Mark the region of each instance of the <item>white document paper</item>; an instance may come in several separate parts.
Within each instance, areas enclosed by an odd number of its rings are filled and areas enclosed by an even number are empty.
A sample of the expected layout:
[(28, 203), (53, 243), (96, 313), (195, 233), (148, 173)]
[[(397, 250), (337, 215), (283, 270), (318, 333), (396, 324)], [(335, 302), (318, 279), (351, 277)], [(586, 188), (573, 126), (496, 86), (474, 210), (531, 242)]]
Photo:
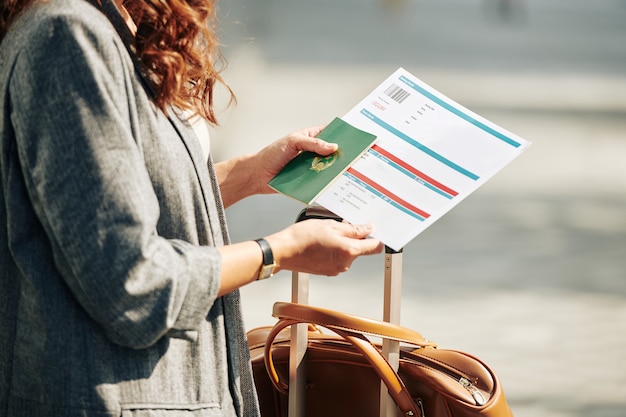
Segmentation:
[(531, 143), (496, 125), (458, 104), (400, 68), (344, 116), (343, 120), (362, 130), (378, 136), (374, 146), (323, 193), (316, 202), (352, 223), (374, 223), (375, 229), (372, 235), (394, 250), (398, 251), (525, 150)]

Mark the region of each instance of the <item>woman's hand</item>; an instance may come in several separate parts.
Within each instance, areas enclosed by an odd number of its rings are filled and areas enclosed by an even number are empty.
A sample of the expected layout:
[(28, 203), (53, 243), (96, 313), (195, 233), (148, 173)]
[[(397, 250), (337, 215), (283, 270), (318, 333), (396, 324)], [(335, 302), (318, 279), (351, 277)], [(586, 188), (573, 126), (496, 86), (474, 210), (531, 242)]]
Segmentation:
[(227, 207), (246, 197), (256, 194), (266, 194), (275, 192), (267, 184), (285, 165), (303, 151), (310, 151), (322, 155), (328, 155), (337, 150), (337, 145), (326, 142), (315, 137), (320, 133), (324, 126), (320, 126), (301, 130), (290, 134), (270, 144), (255, 154), (235, 158), (216, 164), (216, 171), (224, 204)]
[(254, 171), (258, 182), (256, 186), (257, 193), (263, 194), (275, 192), (267, 184), (282, 168), (302, 151), (308, 151), (322, 155), (329, 155), (337, 150), (337, 145), (315, 137), (323, 130), (324, 126), (318, 126), (305, 129), (292, 133), (276, 141), (259, 151), (254, 157), (254, 161), (256, 168)]
[[(271, 247), (276, 264), (275, 273), (283, 269), (319, 275), (334, 276), (348, 270), (358, 256), (380, 253), (384, 247), (377, 239), (367, 238), (373, 229), (371, 225), (354, 225), (333, 220), (310, 219), (296, 223), (265, 238)], [(262, 252), (255, 241), (248, 241), (219, 247), (222, 258), (222, 271), (219, 295), (223, 295), (256, 280), (262, 263)]]
[(284, 269), (319, 275), (334, 276), (347, 271), (358, 256), (380, 253), (384, 246), (376, 239), (366, 238), (373, 230), (372, 225), (353, 225), (349, 223), (330, 220), (311, 219), (296, 223), (277, 233), (265, 237), (272, 249), (278, 270)]

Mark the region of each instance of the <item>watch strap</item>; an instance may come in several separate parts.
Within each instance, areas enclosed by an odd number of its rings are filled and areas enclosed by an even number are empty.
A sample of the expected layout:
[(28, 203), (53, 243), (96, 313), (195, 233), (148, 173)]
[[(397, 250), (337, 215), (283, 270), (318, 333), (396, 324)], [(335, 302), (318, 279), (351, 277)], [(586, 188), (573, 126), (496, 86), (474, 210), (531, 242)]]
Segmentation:
[(260, 270), (259, 275), (257, 279), (260, 280), (268, 278), (272, 276), (275, 268), (276, 264), (274, 259), (272, 250), (268, 242), (264, 238), (254, 239), (260, 247), (262, 251), (263, 257), (263, 263)]

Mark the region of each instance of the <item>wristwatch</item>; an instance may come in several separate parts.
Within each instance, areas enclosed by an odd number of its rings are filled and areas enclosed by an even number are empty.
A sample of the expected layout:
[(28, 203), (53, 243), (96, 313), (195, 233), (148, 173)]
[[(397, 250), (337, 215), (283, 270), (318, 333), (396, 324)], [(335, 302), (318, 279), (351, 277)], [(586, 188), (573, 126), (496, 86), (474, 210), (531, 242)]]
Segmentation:
[(257, 280), (262, 280), (270, 277), (273, 275), (276, 265), (271, 248), (268, 242), (264, 238), (260, 238), (255, 240), (259, 245), (262, 251), (263, 255), (263, 264), (261, 267)]

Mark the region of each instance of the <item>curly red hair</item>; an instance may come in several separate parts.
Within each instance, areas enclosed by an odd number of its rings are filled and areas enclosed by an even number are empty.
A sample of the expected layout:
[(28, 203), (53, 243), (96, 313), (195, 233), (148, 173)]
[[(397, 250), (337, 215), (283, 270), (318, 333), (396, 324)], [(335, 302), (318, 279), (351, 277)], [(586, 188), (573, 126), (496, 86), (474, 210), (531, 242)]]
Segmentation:
[(0, 4), (0, 43), (6, 34), (11, 23), (16, 19), (19, 14), (34, 2), (34, 0), (3, 0)]
[(137, 27), (135, 43), (137, 55), (147, 71), (155, 93), (156, 104), (164, 110), (169, 106), (192, 110), (213, 123), (217, 123), (214, 108), (214, 89), (219, 82), (226, 87), (234, 100), (232, 92), (225, 83), (220, 74), (225, 67), (226, 62), (220, 50), (216, 30), (217, 22), (215, 0), (124, 0), (124, 5)]
[[(232, 102), (235, 97), (219, 73), (225, 68), (226, 62), (220, 50), (216, 32), (217, 22), (217, 8), (214, 0), (123, 0), (123, 4), (137, 27), (134, 47), (138, 57), (146, 72), (155, 95), (154, 99), (157, 106), (165, 112), (171, 106), (190, 111), (203, 117), (213, 124), (217, 124), (214, 106), (214, 89), (220, 83), (226, 87)], [(0, 10), (0, 42), (11, 24), (20, 13), (31, 5), (36, 0), (3, 0)]]

